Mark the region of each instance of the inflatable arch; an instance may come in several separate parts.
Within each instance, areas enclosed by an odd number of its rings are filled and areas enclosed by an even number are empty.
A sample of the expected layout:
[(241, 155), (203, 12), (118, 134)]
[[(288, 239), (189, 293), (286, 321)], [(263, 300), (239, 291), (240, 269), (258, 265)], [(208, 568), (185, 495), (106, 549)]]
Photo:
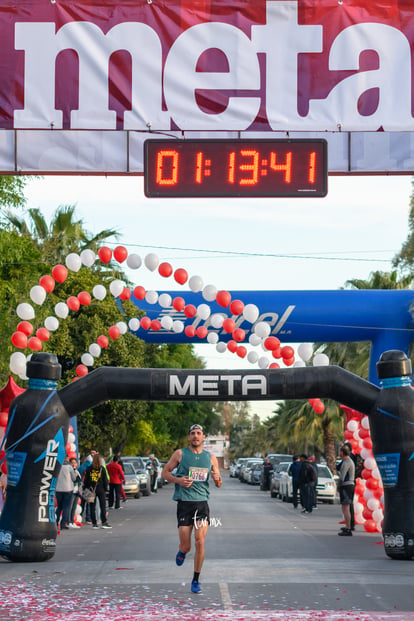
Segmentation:
[(411, 363), (404, 353), (396, 350), (383, 353), (377, 365), (378, 376), (382, 384), (381, 388), (339, 367), (334, 366), (239, 371), (111, 368), (102, 367), (57, 391), (61, 370), (55, 355), (35, 352), (28, 364), (27, 372), (29, 379), (28, 389), (11, 402), (7, 433), (6, 453), (9, 471), (5, 506), (0, 517), (0, 554), (11, 561), (36, 562), (51, 559), (55, 553), (57, 530), (55, 516), (55, 485), (64, 457), (70, 418), (104, 401), (115, 399), (176, 400), (270, 400), (321, 397), (331, 398), (369, 416), (373, 447), (385, 488), (385, 507), (383, 529), (386, 554), (393, 559), (410, 559), (414, 557), (414, 392), (411, 386)]

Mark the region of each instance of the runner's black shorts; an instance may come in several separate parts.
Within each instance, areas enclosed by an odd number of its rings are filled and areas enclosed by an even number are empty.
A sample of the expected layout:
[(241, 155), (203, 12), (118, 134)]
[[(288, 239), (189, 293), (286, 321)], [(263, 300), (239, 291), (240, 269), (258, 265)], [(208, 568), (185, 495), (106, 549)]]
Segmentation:
[(341, 505), (345, 505), (347, 504), (351, 505), (353, 502), (355, 487), (354, 485), (344, 485), (339, 488), (340, 502)]
[(193, 526), (198, 520), (207, 520), (207, 523), (210, 524), (210, 513), (209, 506), (207, 501), (200, 501), (194, 502), (177, 500), (177, 523), (178, 527), (183, 526)]

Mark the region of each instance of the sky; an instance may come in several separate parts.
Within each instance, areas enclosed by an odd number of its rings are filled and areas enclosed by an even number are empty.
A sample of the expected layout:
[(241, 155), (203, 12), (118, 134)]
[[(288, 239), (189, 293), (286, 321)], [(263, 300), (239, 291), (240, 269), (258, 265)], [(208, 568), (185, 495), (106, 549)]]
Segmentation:
[[(137, 253), (143, 258), (151, 252), (156, 253), (161, 261), (169, 261), (175, 268), (184, 267), (189, 274), (201, 276), (205, 284), (213, 284), (220, 290), (334, 290), (343, 287), (348, 279), (358, 278), (367, 279), (374, 270), (388, 271), (392, 268), (391, 261), (407, 238), (412, 176), (329, 176), (328, 194), (325, 198), (247, 199), (149, 199), (143, 195), (143, 177), (99, 176), (46, 176), (40, 179), (31, 178), (25, 190), (28, 208), (39, 208), (48, 221), (59, 205), (76, 205), (76, 217), (83, 220), (84, 228), (93, 235), (106, 228), (116, 229), (120, 237), (108, 246), (124, 245), (130, 253)], [(253, 368), (249, 363), (230, 353), (219, 354), (213, 344), (196, 345), (196, 353), (205, 359), (207, 368)], [(135, 284), (161, 292), (180, 288), (172, 279), (166, 279), (144, 267), (127, 273)], [(275, 402), (251, 402), (251, 411), (264, 419), (271, 415), (275, 407)]]

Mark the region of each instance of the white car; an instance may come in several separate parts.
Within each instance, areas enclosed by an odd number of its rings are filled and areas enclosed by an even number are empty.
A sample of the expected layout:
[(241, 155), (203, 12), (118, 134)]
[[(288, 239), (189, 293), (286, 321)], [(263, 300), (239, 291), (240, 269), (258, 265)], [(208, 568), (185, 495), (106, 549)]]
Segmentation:
[[(317, 494), (317, 499), (328, 504), (334, 504), (337, 493), (337, 487), (335, 479), (328, 467), (325, 465), (317, 464), (318, 469)], [(292, 484), (292, 477), (286, 472), (284, 472), (281, 477), (279, 483), (279, 494), (284, 502), (291, 502), (293, 497)]]

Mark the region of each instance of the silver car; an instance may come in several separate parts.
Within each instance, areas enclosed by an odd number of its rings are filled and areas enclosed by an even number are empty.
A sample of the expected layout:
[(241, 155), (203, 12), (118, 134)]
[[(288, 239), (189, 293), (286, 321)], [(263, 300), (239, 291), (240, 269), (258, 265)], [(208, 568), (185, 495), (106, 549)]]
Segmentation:
[(149, 496), (151, 493), (151, 484), (150, 475), (141, 457), (133, 456), (122, 456), (121, 459), (122, 465), (128, 463), (132, 464), (137, 475), (140, 483), (140, 491), (143, 496)]

